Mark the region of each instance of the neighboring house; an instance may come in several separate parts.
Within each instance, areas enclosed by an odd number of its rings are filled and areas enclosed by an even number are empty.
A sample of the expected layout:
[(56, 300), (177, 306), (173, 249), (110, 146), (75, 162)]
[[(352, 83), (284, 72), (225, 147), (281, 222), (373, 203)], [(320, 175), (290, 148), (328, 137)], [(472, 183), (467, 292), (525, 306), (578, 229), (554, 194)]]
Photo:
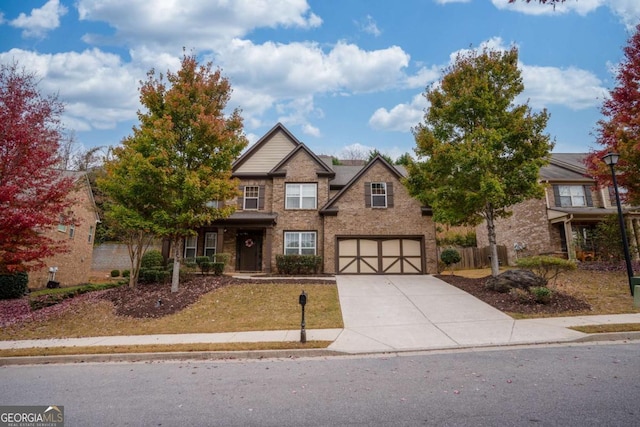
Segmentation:
[(76, 185), (68, 197), (74, 200), (72, 211), (73, 215), (79, 222), (75, 225), (65, 222), (62, 216), (59, 224), (46, 234), (55, 240), (68, 240), (68, 251), (43, 260), (46, 267), (29, 272), (29, 288), (44, 288), (52, 276), (52, 270), (55, 270), (55, 281), (60, 282), (61, 287), (86, 283), (91, 272), (94, 237), (96, 228), (99, 218), (88, 178), (85, 172), (64, 171), (64, 175), (74, 177), (76, 181)]
[[(584, 163), (587, 153), (552, 153), (549, 165), (540, 169), (540, 180), (545, 186), (545, 198), (527, 200), (512, 207), (513, 215), (509, 218), (496, 220), (496, 235), (498, 244), (506, 245), (509, 252), (510, 265), (514, 263), (519, 255), (556, 254), (570, 259), (591, 260), (598, 256), (590, 238), (598, 223), (610, 215), (618, 213), (613, 188), (597, 188), (595, 180), (588, 175)], [(634, 247), (638, 247), (638, 237), (640, 233), (640, 209), (623, 206), (625, 217), (629, 226), (627, 231)], [(486, 223), (477, 227), (477, 239), (479, 247), (488, 245)], [(520, 254), (516, 253), (515, 244), (525, 248)]]
[(325, 273), (374, 274), (413, 274), (436, 273), (437, 263), (434, 223), (429, 209), (410, 196), (401, 181), (405, 171), (378, 157), (365, 165), (333, 166), (329, 157), (319, 157), (297, 139), (281, 124), (277, 124), (233, 163), (233, 176), (240, 180), (240, 196), (235, 202), (237, 211), (229, 217), (197, 230), (198, 235), (185, 239), (184, 256), (189, 258), (220, 253), (230, 253), (230, 261), (226, 271), (276, 273), (276, 254), (308, 254), (322, 256)]

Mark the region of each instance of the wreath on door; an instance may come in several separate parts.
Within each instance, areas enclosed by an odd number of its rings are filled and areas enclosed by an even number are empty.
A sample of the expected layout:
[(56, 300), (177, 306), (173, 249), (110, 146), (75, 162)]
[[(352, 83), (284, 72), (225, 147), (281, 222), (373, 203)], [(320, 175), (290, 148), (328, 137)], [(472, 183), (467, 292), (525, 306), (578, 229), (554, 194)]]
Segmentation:
[(245, 241), (245, 246), (249, 248), (252, 248), (250, 247), (254, 246), (255, 242), (250, 238)]

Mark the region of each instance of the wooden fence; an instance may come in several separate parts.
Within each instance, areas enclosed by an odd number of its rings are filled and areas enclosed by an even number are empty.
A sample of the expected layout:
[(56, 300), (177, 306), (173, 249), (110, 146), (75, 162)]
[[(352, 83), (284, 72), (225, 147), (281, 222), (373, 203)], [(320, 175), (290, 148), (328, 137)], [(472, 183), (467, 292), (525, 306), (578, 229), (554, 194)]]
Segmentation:
[[(488, 246), (481, 248), (469, 247), (465, 248), (459, 247), (454, 248), (461, 254), (461, 261), (451, 266), (455, 270), (477, 269), (490, 267), (490, 249)], [(508, 258), (506, 246), (502, 245), (498, 245), (497, 247), (499, 263), (503, 266), (508, 265)], [(443, 250), (448, 249), (447, 247), (438, 247), (437, 253), (438, 255), (438, 260), (440, 260), (440, 255)]]

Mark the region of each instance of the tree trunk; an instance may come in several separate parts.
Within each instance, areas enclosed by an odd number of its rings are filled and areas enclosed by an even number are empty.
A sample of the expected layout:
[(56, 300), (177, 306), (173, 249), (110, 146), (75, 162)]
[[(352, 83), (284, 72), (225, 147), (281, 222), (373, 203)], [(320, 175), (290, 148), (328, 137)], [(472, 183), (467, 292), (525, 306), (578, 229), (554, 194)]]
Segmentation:
[(490, 249), (491, 273), (494, 278), (499, 274), (499, 262), (497, 248), (495, 228), (494, 217), (494, 212), (493, 207), (489, 204), (486, 209), (485, 218), (486, 218), (488, 237), (489, 245)]
[(131, 264), (129, 280), (129, 287), (133, 288), (137, 285), (141, 264), (142, 257), (153, 240), (154, 235), (141, 231), (132, 231), (128, 233), (127, 243), (128, 253), (129, 253)]
[(183, 244), (182, 246), (183, 239), (179, 237), (175, 237), (173, 241), (174, 253), (174, 260), (172, 278), (171, 292), (178, 292), (179, 288), (180, 270), (180, 265), (182, 256)]

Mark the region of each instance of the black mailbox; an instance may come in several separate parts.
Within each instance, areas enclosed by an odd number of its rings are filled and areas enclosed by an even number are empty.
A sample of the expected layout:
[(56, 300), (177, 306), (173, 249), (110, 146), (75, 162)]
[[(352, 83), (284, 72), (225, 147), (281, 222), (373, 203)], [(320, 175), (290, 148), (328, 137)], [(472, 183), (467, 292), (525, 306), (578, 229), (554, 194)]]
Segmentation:
[(303, 290), (299, 297), (299, 304), (303, 306), (306, 305), (307, 301), (307, 295)]

